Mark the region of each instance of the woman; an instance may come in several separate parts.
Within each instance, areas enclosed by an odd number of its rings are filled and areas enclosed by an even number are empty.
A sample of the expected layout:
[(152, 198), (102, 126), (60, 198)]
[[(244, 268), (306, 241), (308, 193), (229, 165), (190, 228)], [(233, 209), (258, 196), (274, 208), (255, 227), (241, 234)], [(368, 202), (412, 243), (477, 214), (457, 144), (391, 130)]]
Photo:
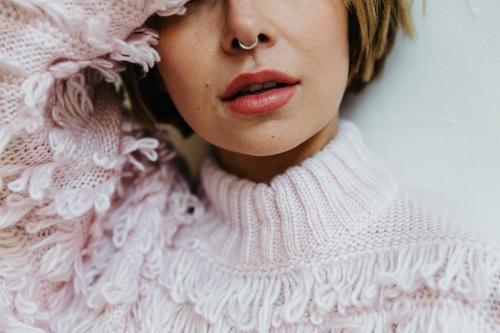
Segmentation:
[[(11, 0), (3, 4), (1, 30), (8, 32), (1, 45), (2, 94), (1, 175), (3, 179), (0, 262), (0, 330), (7, 332), (486, 332), (500, 330), (498, 285), (500, 274), (497, 245), (446, 219), (396, 182), (380, 160), (367, 148), (355, 124), (338, 118), (338, 108), (346, 89), (359, 90), (379, 72), (400, 23), (409, 33), (408, 9), (402, 1), (374, 2), (329, 0), (307, 1), (189, 1), (164, 1), (24, 2)], [(112, 90), (102, 79), (113, 81), (122, 60), (138, 64), (145, 70), (158, 63), (151, 76), (139, 81), (129, 78), (131, 98), (145, 107), (139, 114), (161, 118), (179, 112), (178, 120), (214, 145), (212, 154), (205, 159), (194, 196), (165, 142), (147, 137), (136, 121), (125, 121)], [(157, 35), (148, 28), (139, 28), (154, 12), (167, 18), (152, 18), (147, 25), (159, 31), (159, 44), (151, 50)], [(155, 107), (160, 101), (172, 108)]]

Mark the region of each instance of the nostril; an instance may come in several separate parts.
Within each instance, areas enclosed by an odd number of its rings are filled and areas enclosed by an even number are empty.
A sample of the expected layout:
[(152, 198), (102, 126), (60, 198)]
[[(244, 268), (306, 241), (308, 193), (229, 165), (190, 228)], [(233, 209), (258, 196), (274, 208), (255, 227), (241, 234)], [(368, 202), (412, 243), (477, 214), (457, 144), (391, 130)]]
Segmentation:
[(262, 34), (259, 34), (258, 38), (260, 42), (267, 42), (269, 39), (266, 35)]
[[(235, 49), (239, 49), (240, 48), (239, 43), (237, 38), (233, 38), (232, 42), (231, 43), (231, 47)], [(265, 42), (269, 41), (269, 37), (263, 34), (259, 34), (258, 37), (258, 41), (261, 42)]]

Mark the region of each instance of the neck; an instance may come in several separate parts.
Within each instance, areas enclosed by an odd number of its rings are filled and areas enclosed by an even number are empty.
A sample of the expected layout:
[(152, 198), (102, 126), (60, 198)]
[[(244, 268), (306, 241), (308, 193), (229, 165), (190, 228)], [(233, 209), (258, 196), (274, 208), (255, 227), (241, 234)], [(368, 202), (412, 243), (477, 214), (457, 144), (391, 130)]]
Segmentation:
[(330, 251), (334, 247), (344, 247), (352, 241), (351, 237), (361, 228), (373, 221), (394, 197), (399, 187), (395, 179), (377, 156), (371, 152), (354, 123), (339, 118), (338, 130), (335, 138), (313, 156), (272, 179), (269, 184), (252, 182), (227, 172), (210, 156), (204, 161), (201, 171), (201, 187), (199, 193), (211, 218), (194, 228), (200, 234), (198, 238), (207, 240), (207, 250), (218, 255), (224, 262), (253, 269), (263, 265), (285, 265), (291, 260), (307, 260)]
[(338, 117), (334, 117), (329, 123), (313, 136), (296, 147), (288, 151), (279, 154), (268, 156), (254, 156), (241, 154), (223, 149), (218, 147), (214, 147), (215, 155), (216, 159), (223, 169), (241, 178), (245, 178), (251, 181), (269, 183), (275, 176), (283, 173), (290, 167), (298, 164), (310, 157), (325, 146), (329, 142), (334, 138), (337, 132)]

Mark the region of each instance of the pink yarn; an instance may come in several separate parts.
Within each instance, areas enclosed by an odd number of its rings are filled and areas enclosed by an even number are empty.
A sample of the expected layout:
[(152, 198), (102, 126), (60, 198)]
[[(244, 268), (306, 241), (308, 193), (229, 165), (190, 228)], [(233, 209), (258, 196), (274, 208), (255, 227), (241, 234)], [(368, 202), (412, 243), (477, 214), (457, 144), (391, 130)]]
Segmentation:
[[(186, 0), (154, 1), (83, 1), (5, 0), (0, 6), (0, 332), (83, 331), (109, 321), (108, 331), (117, 332), (126, 319), (100, 313), (114, 304), (131, 302), (140, 293), (139, 273), (152, 280), (158, 273), (157, 261), (163, 256), (165, 247), (170, 245), (178, 227), (191, 221), (202, 208), (172, 164), (175, 152), (155, 138), (142, 137), (140, 128), (125, 119), (120, 109), (120, 101), (112, 86), (103, 81), (115, 81), (121, 60), (136, 63), (146, 70), (159, 60), (158, 53), (150, 46), (158, 40), (156, 32), (140, 27), (151, 14), (170, 15), (183, 13)], [(67, 327), (60, 315), (67, 310), (75, 318), (79, 318), (80, 326)], [(155, 239), (147, 238), (143, 231), (155, 231)]]

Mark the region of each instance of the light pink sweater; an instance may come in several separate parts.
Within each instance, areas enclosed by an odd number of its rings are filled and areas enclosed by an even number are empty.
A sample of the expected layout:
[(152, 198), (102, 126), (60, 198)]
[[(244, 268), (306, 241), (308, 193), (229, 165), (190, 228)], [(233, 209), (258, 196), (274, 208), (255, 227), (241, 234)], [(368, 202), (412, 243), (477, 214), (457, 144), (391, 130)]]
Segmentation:
[(498, 245), (457, 224), (398, 184), (380, 160), (369, 151), (355, 125), (342, 119), (337, 137), (318, 153), (266, 184), (257, 184), (228, 174), (209, 156), (203, 165), (199, 191), (192, 195), (173, 158), (176, 153), (161, 139), (144, 137), (140, 128), (125, 119), (111, 85), (103, 81), (113, 81), (124, 60), (149, 68), (160, 58), (149, 45), (156, 42), (156, 32), (139, 27), (155, 12), (165, 15), (183, 12), (183, 0), (133, 0), (83, 1), (3, 0), (0, 4), (0, 332), (384, 332), (500, 332), (500, 266)]

